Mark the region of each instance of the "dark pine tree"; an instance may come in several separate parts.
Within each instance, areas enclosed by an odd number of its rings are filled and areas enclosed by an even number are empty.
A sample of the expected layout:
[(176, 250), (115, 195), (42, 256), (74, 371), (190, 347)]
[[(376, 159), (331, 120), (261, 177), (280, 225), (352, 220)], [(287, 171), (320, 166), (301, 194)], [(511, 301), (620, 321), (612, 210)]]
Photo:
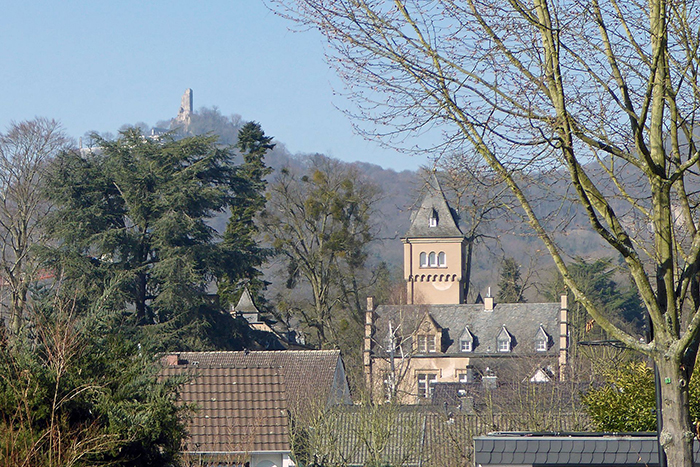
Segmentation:
[(260, 125), (255, 122), (248, 122), (240, 130), (236, 146), (243, 158), (243, 162), (237, 169), (238, 187), (230, 207), (230, 216), (223, 239), (223, 243), (229, 255), (227, 262), (227, 272), (219, 283), (219, 294), (224, 302), (234, 303), (240, 296), (243, 287), (248, 287), (257, 305), (262, 305), (261, 291), (266, 287), (260, 267), (271, 254), (271, 250), (260, 246), (257, 239), (259, 231), (255, 221), (257, 214), (262, 211), (266, 203), (265, 192), (267, 184), (265, 178), (272, 172), (271, 168), (265, 165), (264, 157), (267, 152), (273, 149), (275, 145), (271, 143), (272, 137), (266, 136)]

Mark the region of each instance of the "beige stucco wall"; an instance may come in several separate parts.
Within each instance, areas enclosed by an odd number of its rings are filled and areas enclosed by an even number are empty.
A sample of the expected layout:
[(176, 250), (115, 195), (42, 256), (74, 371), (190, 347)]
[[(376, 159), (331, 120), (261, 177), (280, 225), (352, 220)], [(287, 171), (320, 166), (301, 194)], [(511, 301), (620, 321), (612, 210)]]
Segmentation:
[[(436, 352), (434, 356), (414, 356), (401, 359), (396, 357), (394, 363), (398, 380), (398, 389), (397, 393), (402, 403), (409, 404), (419, 403), (417, 381), (417, 374), (422, 373), (437, 374), (437, 382), (459, 382), (459, 372), (465, 372), (470, 362), (470, 357), (466, 356), (448, 355)], [(384, 380), (390, 368), (389, 359), (375, 358), (373, 363), (373, 380), (375, 384), (373, 391), (374, 401), (381, 401), (385, 394)]]
[[(465, 244), (463, 238), (456, 239), (432, 238), (423, 238), (419, 239), (404, 239), (404, 277), (407, 282), (408, 304), (458, 304), (464, 302), (463, 292)], [(446, 262), (444, 267), (420, 267), (420, 255), (423, 251), (427, 254), (445, 252)]]

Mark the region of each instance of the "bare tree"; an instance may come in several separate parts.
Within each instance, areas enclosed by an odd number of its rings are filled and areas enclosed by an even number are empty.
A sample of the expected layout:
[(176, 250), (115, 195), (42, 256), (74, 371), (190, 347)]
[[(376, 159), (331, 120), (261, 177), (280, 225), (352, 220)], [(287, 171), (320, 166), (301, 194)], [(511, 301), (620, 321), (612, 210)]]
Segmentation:
[(477, 244), (496, 239), (496, 236), (491, 233), (492, 223), (507, 212), (508, 205), (507, 188), (484, 164), (475, 159), (478, 155), (467, 156), (461, 153), (452, 153), (437, 161), (437, 167), (443, 170), (437, 173), (447, 196), (451, 198), (457, 210), (467, 243), (465, 271), (465, 287), (464, 296), (469, 296), (475, 251)]
[[(700, 232), (698, 228), (698, 110), (700, 106), (700, 9), (694, 0), (651, 0), (647, 2), (531, 0), (476, 0), (428, 2), (416, 1), (300, 0), (285, 2), (278, 11), (322, 32), (330, 41), (329, 57), (347, 83), (361, 122), (390, 138), (437, 127), (445, 133), (444, 144), (476, 151), (511, 190), (529, 227), (540, 237), (568, 287), (600, 326), (625, 345), (652, 357), (660, 373), (663, 422), (659, 436), (671, 466), (692, 465), (692, 434), (688, 412), (688, 383), (696, 361), (700, 323)], [(526, 174), (541, 174), (554, 168), (563, 173), (590, 227), (622, 258), (650, 316), (654, 337), (646, 343), (612, 323), (588, 297), (570, 273), (554, 234), (521, 182)]]
[(14, 334), (19, 331), (29, 292), (30, 284), (38, 278), (40, 265), (31, 248), (44, 240), (41, 223), (51, 208), (43, 194), (43, 180), (50, 161), (60, 152), (70, 148), (71, 142), (57, 121), (44, 118), (37, 118), (33, 120), (16, 123), (12, 123), (6, 133), (0, 135), (0, 264), (3, 286), (8, 287), (10, 294), (10, 313), (9, 328)]
[(347, 327), (354, 328), (354, 333), (359, 341), (364, 314), (361, 298), (363, 288), (373, 281), (364, 278), (368, 244), (373, 240), (378, 229), (373, 221), (374, 205), (379, 195), (379, 189), (364, 178), (353, 168), (322, 156), (316, 156), (311, 159), (307, 172), (299, 173), (290, 168), (282, 170), (277, 179), (268, 189), (269, 197), (266, 209), (261, 216), (265, 232), (276, 250), (285, 257), (288, 274), (287, 288), (293, 288), (301, 281), (311, 290), (311, 303), (297, 308), (298, 317), (307, 329), (315, 331), (318, 345), (337, 344), (342, 338), (341, 321)]

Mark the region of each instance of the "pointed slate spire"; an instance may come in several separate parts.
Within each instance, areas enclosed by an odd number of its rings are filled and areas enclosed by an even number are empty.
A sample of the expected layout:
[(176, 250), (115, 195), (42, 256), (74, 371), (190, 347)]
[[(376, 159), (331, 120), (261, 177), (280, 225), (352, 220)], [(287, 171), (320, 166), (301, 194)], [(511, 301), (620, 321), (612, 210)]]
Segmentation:
[(404, 238), (418, 238), (422, 237), (427, 238), (460, 237), (464, 236), (442, 190), (435, 172), (433, 172), (429, 178), (427, 184), (427, 189), (420, 207), (412, 213), (411, 220), (411, 224)]
[(247, 287), (245, 287), (242, 293), (237, 305), (234, 307), (234, 311), (239, 315), (243, 317), (250, 322), (259, 322), (259, 311), (253, 302), (252, 297)]

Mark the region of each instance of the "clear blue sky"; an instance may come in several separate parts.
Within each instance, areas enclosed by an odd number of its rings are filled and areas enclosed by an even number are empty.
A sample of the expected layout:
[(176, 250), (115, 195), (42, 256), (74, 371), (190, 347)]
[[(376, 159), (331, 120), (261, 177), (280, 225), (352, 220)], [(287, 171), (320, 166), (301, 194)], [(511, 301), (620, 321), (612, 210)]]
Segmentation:
[(385, 149), (354, 134), (349, 121), (334, 105), (344, 105), (332, 91), (341, 85), (324, 61), (322, 38), (314, 32), (295, 33), (288, 30), (289, 24), (269, 11), (260, 0), (152, 1), (4, 1), (0, 21), (0, 130), (4, 131), (12, 120), (18, 121), (43, 116), (60, 120), (69, 134), (76, 138), (90, 131), (115, 133), (122, 124), (143, 121), (150, 125), (176, 116), (184, 89), (193, 88), (194, 108), (217, 106), (224, 115), (239, 114), (245, 120), (257, 120), (267, 133), (286, 145), (292, 153), (320, 152), (347, 161), (360, 160), (399, 170), (416, 168), (428, 161), (423, 157), (412, 157)]

